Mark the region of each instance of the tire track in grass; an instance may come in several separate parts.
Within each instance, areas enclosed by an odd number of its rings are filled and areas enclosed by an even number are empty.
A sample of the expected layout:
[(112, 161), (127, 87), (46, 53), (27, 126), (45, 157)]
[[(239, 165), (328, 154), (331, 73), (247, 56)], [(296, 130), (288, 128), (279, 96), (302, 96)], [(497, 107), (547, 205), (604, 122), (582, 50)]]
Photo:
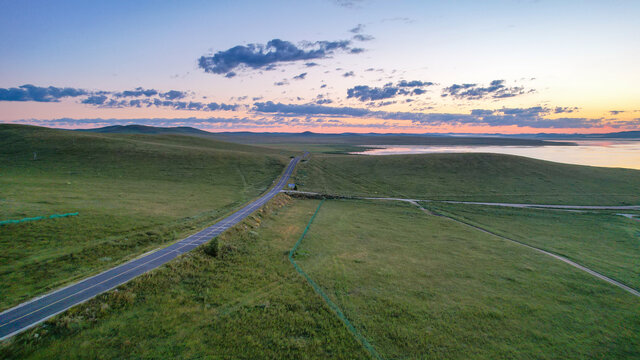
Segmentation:
[(288, 259), (293, 265), (297, 272), (302, 275), (314, 290), (345, 325), (347, 328), (370, 354), (373, 358), (382, 360), (383, 358), (357, 329), (353, 326), (340, 309), (322, 290), (302, 269), (294, 260), (294, 256), (297, 249), (303, 239), (306, 235), (312, 223), (325, 200), (323, 199), (320, 203), (309, 221), (302, 234), (294, 246), (290, 251), (288, 255)]

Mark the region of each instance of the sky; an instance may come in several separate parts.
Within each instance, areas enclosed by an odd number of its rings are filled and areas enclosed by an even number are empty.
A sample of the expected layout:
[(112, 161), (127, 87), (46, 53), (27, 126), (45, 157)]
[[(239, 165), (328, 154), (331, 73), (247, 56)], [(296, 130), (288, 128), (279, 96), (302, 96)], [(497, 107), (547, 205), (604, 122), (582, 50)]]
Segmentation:
[(0, 111), (0, 122), (29, 124), (61, 128), (86, 128), (125, 124), (141, 124), (157, 126), (190, 126), (209, 131), (439, 133), (597, 133), (640, 129), (640, 1), (417, 1), (388, 0), (228, 1), (28, 1), (0, 0)]

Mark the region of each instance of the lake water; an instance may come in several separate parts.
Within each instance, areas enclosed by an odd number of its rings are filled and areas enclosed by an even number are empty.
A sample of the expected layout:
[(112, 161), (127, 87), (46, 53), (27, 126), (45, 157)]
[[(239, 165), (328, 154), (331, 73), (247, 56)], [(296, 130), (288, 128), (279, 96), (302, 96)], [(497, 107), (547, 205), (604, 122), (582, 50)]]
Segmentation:
[(435, 146), (413, 145), (376, 145), (368, 146), (376, 149), (353, 153), (355, 154), (374, 155), (445, 153), (492, 153), (516, 155), (557, 162), (573, 164), (609, 167), (616, 167), (636, 169), (640, 169), (640, 141), (629, 141), (586, 140), (582, 141), (572, 141), (579, 146)]

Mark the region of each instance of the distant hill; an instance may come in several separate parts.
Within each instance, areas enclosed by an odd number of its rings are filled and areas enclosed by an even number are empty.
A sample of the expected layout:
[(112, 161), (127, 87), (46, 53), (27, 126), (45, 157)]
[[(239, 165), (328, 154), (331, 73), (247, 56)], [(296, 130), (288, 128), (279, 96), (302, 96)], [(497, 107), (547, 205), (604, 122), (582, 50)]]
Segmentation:
[(99, 128), (91, 129), (81, 129), (77, 131), (104, 133), (140, 134), (171, 134), (194, 135), (204, 136), (211, 135), (211, 133), (191, 127), (158, 127), (142, 125), (116, 125)]
[(257, 132), (225, 132), (213, 133), (190, 127), (157, 127), (141, 125), (117, 125), (94, 129), (85, 129), (80, 131), (86, 131), (102, 133), (139, 134), (175, 134), (205, 137), (223, 141), (244, 144), (338, 144), (361, 145), (507, 145), (533, 146), (552, 145), (575, 145), (571, 143), (548, 142), (541, 139), (531, 139), (495, 136), (462, 136), (415, 134), (390, 134), (368, 133), (364, 134), (354, 133), (330, 134), (316, 133), (308, 131), (300, 133), (291, 133), (277, 132), (273, 133)]
[[(246, 131), (213, 133), (190, 127), (158, 127), (142, 125), (116, 125), (99, 128), (77, 130), (102, 133), (149, 134), (175, 134), (204, 136), (239, 143), (275, 143), (292, 142), (296, 143), (317, 142), (344, 144), (348, 143), (362, 145), (408, 145), (413, 144), (456, 145), (557, 145), (557, 143), (549, 143), (539, 142), (543, 140), (613, 139), (640, 139), (640, 131), (627, 131), (610, 133), (590, 134), (567, 134), (545, 133), (513, 134), (505, 134), (435, 133), (414, 134), (404, 133), (348, 133), (332, 134), (318, 133), (307, 131), (299, 133), (275, 132), (252, 132)], [(454, 139), (467, 139), (465, 140), (452, 140)]]

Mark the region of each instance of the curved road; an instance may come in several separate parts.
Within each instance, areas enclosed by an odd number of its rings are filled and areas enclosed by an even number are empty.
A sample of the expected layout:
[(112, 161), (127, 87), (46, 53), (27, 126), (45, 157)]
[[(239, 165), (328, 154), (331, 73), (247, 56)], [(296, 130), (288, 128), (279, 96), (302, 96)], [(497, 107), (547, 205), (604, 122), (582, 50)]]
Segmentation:
[(0, 341), (36, 325), (76, 305), (127, 282), (132, 279), (164, 264), (178, 256), (194, 249), (238, 223), (278, 194), (289, 178), (301, 157), (296, 157), (291, 160), (282, 176), (274, 187), (258, 199), (213, 225), (176, 243), (81, 281), (32, 300), (0, 313)]

